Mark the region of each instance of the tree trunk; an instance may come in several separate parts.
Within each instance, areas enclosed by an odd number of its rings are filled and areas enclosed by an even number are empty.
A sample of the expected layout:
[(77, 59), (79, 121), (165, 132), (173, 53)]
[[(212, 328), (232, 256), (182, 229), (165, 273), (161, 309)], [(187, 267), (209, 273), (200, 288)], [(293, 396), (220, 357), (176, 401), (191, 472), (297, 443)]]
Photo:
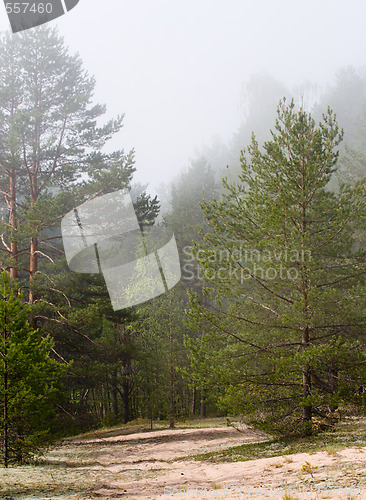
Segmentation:
[(124, 381), (122, 385), (123, 393), (122, 410), (123, 414), (122, 419), (123, 417), (123, 423), (125, 424), (129, 422), (130, 420), (130, 415), (129, 406), (130, 408), (129, 399), (129, 385), (127, 381)]
[[(304, 261), (302, 263), (302, 286), (303, 308), (303, 318), (304, 324), (301, 343), (302, 349), (306, 349), (309, 345), (310, 341), (309, 318), (308, 290), (307, 267)], [(307, 365), (308, 366), (303, 367), (302, 374), (302, 386), (304, 399), (311, 395), (311, 367)], [(302, 250), (305, 251), (304, 243), (304, 239), (307, 232), (307, 222), (306, 205), (304, 201), (301, 206), (302, 216), (302, 225), (301, 225), (303, 241), (302, 242)], [(304, 422), (311, 423), (312, 415), (312, 404), (308, 404), (302, 407), (302, 417)], [(303, 171), (302, 178), (303, 188), (305, 191), (305, 171)]]
[(3, 464), (6, 469), (8, 466), (9, 451), (8, 434), (8, 377), (7, 354), (7, 345), (8, 331), (6, 327), (7, 319), (7, 311), (5, 305), (4, 316), (4, 323), (5, 325), (3, 330), (4, 344), (3, 362), (4, 366), (4, 374), (3, 385), (4, 393), (4, 397), (3, 420), (4, 418), (3, 427)]
[(129, 381), (130, 365), (130, 360), (126, 360), (123, 364), (122, 369), (123, 374), (122, 385), (122, 418), (124, 425), (130, 421), (130, 385)]
[[(303, 394), (304, 398), (305, 398), (311, 395), (311, 367), (307, 366), (303, 368), (302, 377), (302, 382)], [(302, 407), (302, 417), (304, 422), (310, 422), (312, 418), (312, 407), (310, 404)], [(307, 325), (303, 331), (302, 340), (302, 348), (305, 349), (309, 344), (310, 340), (309, 329)]]
[(174, 378), (173, 355), (173, 344), (172, 321), (172, 310), (171, 312), (172, 304), (172, 299), (170, 299), (170, 311), (169, 316), (170, 314), (169, 331), (169, 345), (170, 343), (169, 358), (170, 386), (170, 426), (169, 424), (170, 429), (174, 429), (175, 425), (174, 420), (175, 413), (174, 392)]
[(9, 222), (11, 230), (11, 234), (10, 251), (11, 258), (10, 277), (14, 278), (18, 278), (18, 247), (17, 238), (17, 223), (16, 190), (16, 176), (15, 171), (13, 168), (10, 173), (9, 180), (9, 192), (10, 196), (9, 205)]
[[(11, 262), (10, 273), (10, 277), (14, 278), (18, 278), (18, 251), (17, 234), (18, 224), (17, 225), (16, 185), (15, 152), (13, 149), (11, 153), (12, 161), (11, 168), (9, 172), (9, 221), (11, 234), (10, 249)], [(13, 121), (15, 115), (16, 101), (14, 94), (11, 105), (11, 116)]]
[[(29, 176), (31, 197), (30, 204), (32, 208), (36, 202), (39, 196), (38, 187), (38, 174), (40, 170), (41, 146), (41, 121), (38, 115), (35, 122), (34, 150), (33, 151), (32, 170), (27, 172)], [(29, 302), (32, 303), (36, 301), (36, 295), (32, 290), (32, 282), (34, 281), (34, 277), (38, 269), (38, 237), (35, 235), (31, 237), (30, 247), (29, 292)], [(37, 73), (35, 84), (35, 108), (39, 114), (41, 98), (41, 91), (38, 80), (38, 75)]]
[[(30, 284), (29, 293), (29, 302), (32, 303), (36, 300), (36, 295), (32, 289), (32, 282), (34, 281), (34, 277), (38, 269), (38, 236), (32, 236), (30, 243), (30, 255), (29, 272), (30, 270), (29, 277)], [(37, 200), (38, 196), (37, 182), (35, 173), (31, 178), (31, 206), (34, 206)]]
[(333, 365), (330, 369), (330, 389), (332, 393), (336, 392), (337, 388), (338, 374), (338, 370)]
[(24, 454), (22, 444), (22, 438), (21, 431), (19, 427), (17, 427), (16, 430), (16, 462), (19, 464), (23, 464)]
[(206, 395), (204, 391), (201, 392), (200, 409), (200, 418), (206, 418)]
[[(330, 370), (330, 389), (333, 395), (336, 392), (338, 383), (338, 371), (333, 365)], [(336, 404), (331, 404), (330, 407), (330, 411), (333, 412), (338, 408), (338, 405)]]
[[(3, 386), (4, 390), (4, 402), (3, 417), (4, 421), (3, 426), (3, 464), (6, 469), (8, 466), (8, 452), (9, 454), (8, 445), (8, 380), (7, 363), (4, 359), (4, 382)], [(6, 357), (6, 352), (4, 354)]]
[[(36, 298), (35, 294), (32, 289), (32, 282), (34, 281), (34, 277), (38, 269), (38, 257), (37, 253), (38, 249), (38, 238), (32, 235), (30, 245), (30, 267), (29, 272), (30, 270), (29, 278), (30, 282), (29, 297), (29, 302), (32, 303), (34, 302)], [(31, 178), (31, 207), (36, 203), (38, 195), (37, 188), (37, 183), (35, 173)]]
[(192, 416), (194, 416), (196, 412), (196, 387), (195, 382), (193, 382), (192, 397), (192, 403), (191, 410)]
[(38, 248), (38, 238), (34, 237), (31, 238), (30, 249), (30, 272), (29, 277), (30, 281), (29, 300), (30, 303), (33, 303), (36, 299), (36, 295), (32, 289), (31, 288), (33, 280), (34, 282), (34, 277), (37, 271), (38, 267), (38, 258), (37, 254)]
[(152, 391), (153, 390), (149, 389), (149, 394), (148, 398), (149, 402), (150, 422), (150, 430), (153, 430), (153, 413), (152, 396)]
[(174, 429), (175, 425), (174, 420), (175, 409), (174, 398), (174, 386), (173, 365), (172, 358), (171, 355), (169, 360), (170, 370), (170, 419), (170, 426), (169, 424), (170, 429)]
[(117, 377), (117, 370), (114, 370), (114, 372), (112, 376), (112, 403), (113, 413), (117, 420), (118, 416), (118, 397), (117, 382), (118, 384)]
[[(306, 367), (308, 368), (303, 369), (303, 394), (304, 398), (310, 396), (311, 394), (311, 372), (310, 368)], [(312, 406), (310, 405), (305, 405), (307, 406), (303, 406), (302, 410), (303, 420), (306, 422), (311, 421), (312, 415)]]

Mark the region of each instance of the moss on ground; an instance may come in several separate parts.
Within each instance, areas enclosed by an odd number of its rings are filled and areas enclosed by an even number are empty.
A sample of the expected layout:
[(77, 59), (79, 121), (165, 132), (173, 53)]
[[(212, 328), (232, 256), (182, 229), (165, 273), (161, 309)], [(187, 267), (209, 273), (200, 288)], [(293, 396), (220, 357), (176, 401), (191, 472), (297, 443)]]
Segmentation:
[(218, 451), (200, 454), (189, 457), (191, 459), (215, 462), (232, 462), (243, 461), (287, 455), (298, 453), (314, 453), (320, 451), (327, 451), (331, 454), (339, 450), (350, 447), (366, 446), (366, 419), (347, 419), (340, 423), (333, 432), (324, 432), (313, 436), (301, 438), (271, 439), (264, 441), (253, 443), (253, 442), (237, 446)]

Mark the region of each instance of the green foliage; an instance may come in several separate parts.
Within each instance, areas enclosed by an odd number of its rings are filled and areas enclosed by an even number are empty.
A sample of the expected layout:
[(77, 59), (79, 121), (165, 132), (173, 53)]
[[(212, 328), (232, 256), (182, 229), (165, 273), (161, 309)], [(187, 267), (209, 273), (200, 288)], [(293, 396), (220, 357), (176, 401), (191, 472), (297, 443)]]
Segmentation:
[(7, 34), (0, 38), (0, 214), (2, 266), (10, 269), (12, 276), (17, 277), (30, 288), (29, 301), (34, 302), (37, 297), (34, 291), (38, 271), (43, 271), (43, 263), (51, 261), (62, 252), (61, 244), (54, 246), (55, 239), (60, 237), (59, 231), (60, 221), (63, 215), (97, 193), (101, 194), (128, 187), (135, 169), (133, 151), (127, 154), (122, 150), (105, 153), (101, 150), (111, 138), (121, 130), (124, 116), (118, 116), (102, 125), (98, 123), (106, 111), (106, 106), (92, 103), (95, 81), (85, 70), (79, 56), (70, 54), (63, 39), (55, 29), (45, 26), (35, 30), (29, 30), (16, 37)]
[[(123, 115), (100, 124), (107, 107), (93, 103), (95, 80), (85, 70), (79, 56), (70, 53), (58, 31), (46, 26), (25, 32), (16, 37), (5, 35), (0, 38), (0, 180), (1, 187), (0, 212), (2, 268), (10, 269), (11, 276), (18, 279), (19, 286), (30, 290), (29, 300), (33, 305), (30, 313), (34, 323), (53, 338), (55, 351), (61, 360), (74, 360), (73, 367), (68, 374), (69, 400), (60, 406), (59, 431), (66, 427), (76, 429), (97, 424), (111, 413), (115, 419), (122, 418), (121, 399), (131, 399), (131, 388), (126, 386), (128, 365), (134, 354), (132, 343), (124, 333), (124, 327), (134, 316), (132, 311), (113, 311), (103, 276), (72, 273), (67, 267), (60, 235), (60, 221), (66, 213), (93, 197), (122, 189), (130, 190), (135, 161), (133, 150), (126, 154), (123, 149), (106, 153), (103, 149), (107, 142), (122, 129)], [(160, 207), (157, 198), (149, 197), (143, 188), (133, 200), (140, 225), (153, 225)]]
[(136, 337), (136, 344), (138, 351), (138, 376), (140, 391), (140, 401), (141, 407), (151, 419), (162, 418), (167, 418), (170, 413), (172, 418), (182, 415), (187, 415), (188, 411), (185, 401), (189, 396), (187, 392), (187, 385), (183, 379), (181, 371), (183, 367), (187, 367), (186, 350), (183, 345), (183, 335), (188, 332), (184, 322), (184, 312), (185, 304), (182, 291), (179, 285), (163, 295), (137, 307), (137, 320), (130, 325), (131, 336)]
[(288, 106), (283, 99), (278, 109), (278, 115), (272, 138), (260, 148), (254, 136), (246, 154), (241, 155), (241, 174), (237, 182), (224, 181), (225, 190), (221, 199), (203, 203), (203, 210), (210, 229), (196, 245), (194, 253), (199, 262), (206, 285), (202, 295), (191, 293), (190, 327), (205, 333), (192, 348), (192, 363), (196, 372), (200, 373), (206, 384), (215, 384), (222, 392), (221, 405), (230, 412), (244, 414), (259, 427), (282, 433), (311, 433), (313, 416), (328, 417), (342, 400), (353, 400), (355, 391), (365, 377), (363, 345), (365, 330), (365, 266), (364, 253), (357, 245), (358, 232), (365, 222), (366, 205), (365, 182), (359, 181), (354, 187), (343, 185), (338, 193), (329, 192), (327, 186), (336, 169), (339, 145), (342, 138), (333, 114), (329, 109), (317, 127), (312, 117), (301, 108), (297, 112), (293, 100)]
[(9, 289), (9, 278), (5, 272), (1, 277), (0, 318), (0, 399), (2, 411), (0, 415), (0, 429), (3, 442), (2, 453), (2, 460), (6, 466), (13, 462), (23, 462), (43, 444), (50, 437), (50, 432), (55, 413), (55, 407), (60, 397), (60, 378), (66, 369), (49, 356), (54, 344), (49, 336), (42, 337), (39, 331), (32, 328), (29, 322), (30, 309), (22, 303), (21, 295), (17, 295), (17, 289)]

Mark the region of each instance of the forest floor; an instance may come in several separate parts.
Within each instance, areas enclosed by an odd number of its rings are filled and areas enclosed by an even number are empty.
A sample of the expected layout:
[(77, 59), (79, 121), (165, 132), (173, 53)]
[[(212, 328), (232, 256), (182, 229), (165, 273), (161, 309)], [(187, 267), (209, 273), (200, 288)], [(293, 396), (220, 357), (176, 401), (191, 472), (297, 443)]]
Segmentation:
[(228, 426), (225, 418), (178, 423), (177, 428), (172, 430), (156, 425), (152, 432), (146, 424), (124, 426), (97, 431), (64, 441), (46, 452), (36, 465), (0, 469), (0, 499), (7, 500), (49, 500), (166, 499), (222, 498), (233, 499), (243, 498), (302, 499), (347, 499), (366, 498), (366, 421), (361, 419), (347, 419), (336, 432), (294, 442), (280, 442), (244, 427)]

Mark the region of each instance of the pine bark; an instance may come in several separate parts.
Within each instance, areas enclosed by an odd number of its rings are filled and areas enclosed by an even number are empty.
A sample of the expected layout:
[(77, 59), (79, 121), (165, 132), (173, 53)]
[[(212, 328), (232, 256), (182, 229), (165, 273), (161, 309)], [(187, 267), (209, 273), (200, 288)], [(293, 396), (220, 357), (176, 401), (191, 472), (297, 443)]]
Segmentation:
[[(310, 341), (309, 314), (308, 293), (308, 284), (306, 262), (302, 261), (302, 285), (303, 307), (303, 318), (304, 320), (302, 336), (302, 349), (306, 349), (309, 345)], [(307, 230), (307, 219), (305, 195), (306, 193), (306, 165), (303, 165), (302, 179), (303, 199), (301, 210), (302, 222), (301, 226), (302, 232), (302, 250), (305, 250), (304, 245), (304, 241)], [(307, 365), (303, 367), (302, 374), (302, 381), (303, 397), (306, 398), (311, 395), (311, 367)], [(312, 416), (312, 404), (307, 404), (302, 407), (302, 417), (304, 422), (311, 422)]]
[(13, 278), (18, 278), (18, 253), (17, 232), (18, 228), (17, 219), (16, 192), (16, 174), (14, 169), (11, 169), (9, 177), (9, 222), (11, 230), (10, 254), (11, 258), (10, 276)]
[[(3, 356), (4, 364), (4, 374), (3, 383), (4, 397), (3, 420), (4, 420), (3, 425), (3, 464), (6, 469), (8, 466), (9, 449), (8, 436), (8, 377), (7, 354), (7, 342), (8, 332), (6, 326), (5, 326), (3, 330), (4, 342), (4, 358)], [(6, 312), (6, 310), (4, 321), (6, 325)]]
[(169, 385), (170, 389), (170, 429), (174, 429), (175, 425), (174, 419), (175, 413), (175, 406), (174, 383), (174, 377), (173, 354), (173, 340), (172, 317), (172, 299), (170, 299), (170, 311), (169, 316), (170, 314), (169, 327), (169, 367), (170, 381)]

